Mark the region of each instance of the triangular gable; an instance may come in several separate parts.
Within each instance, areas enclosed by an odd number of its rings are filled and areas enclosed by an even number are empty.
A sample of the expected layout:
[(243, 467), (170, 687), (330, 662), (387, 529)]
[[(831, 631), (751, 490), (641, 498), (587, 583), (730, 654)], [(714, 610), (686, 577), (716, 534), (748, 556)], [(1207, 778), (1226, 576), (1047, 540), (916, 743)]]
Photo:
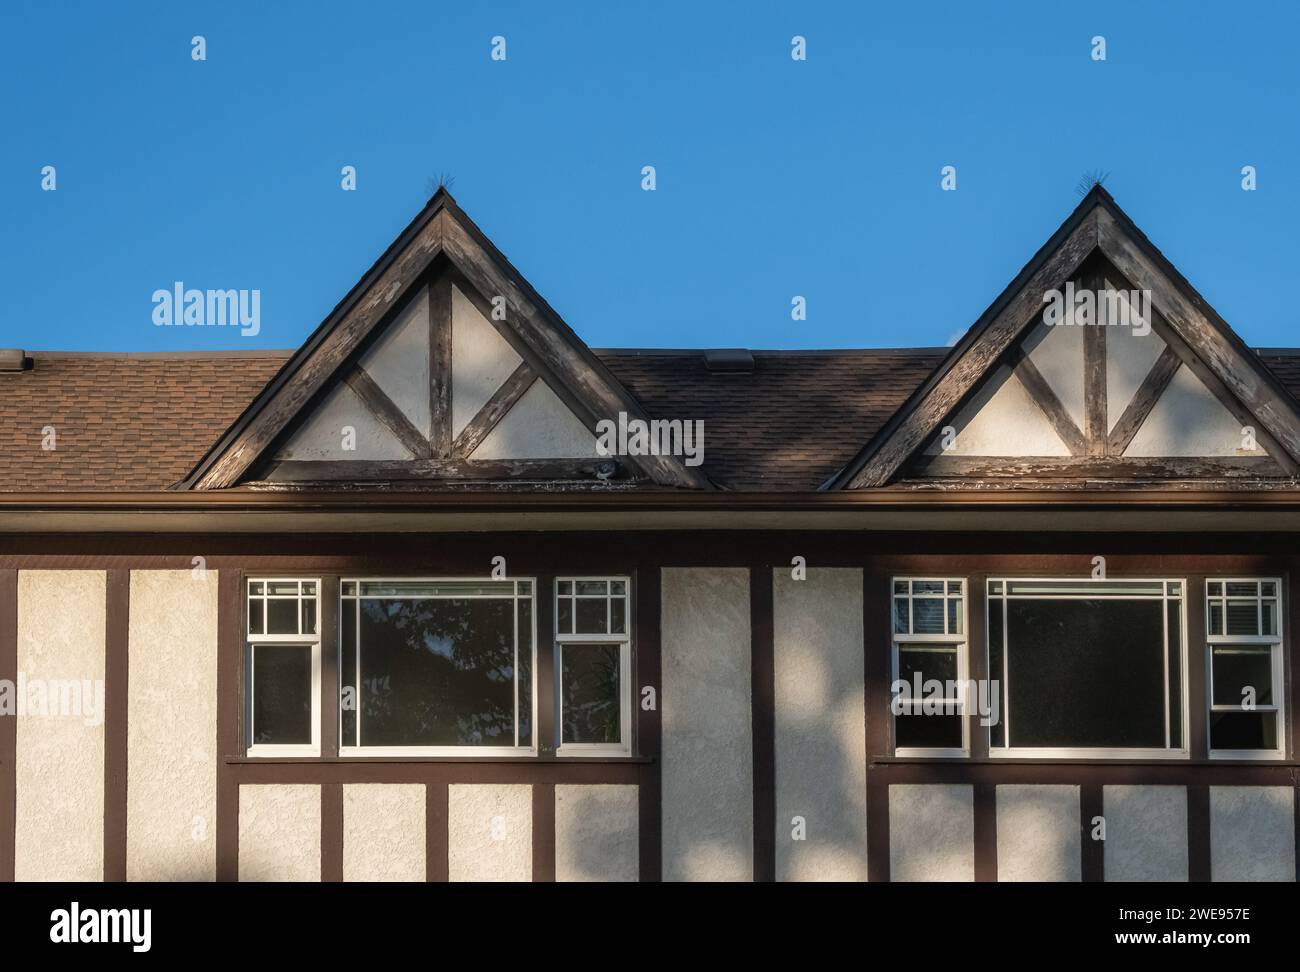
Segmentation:
[(667, 486), (711, 488), (707, 478), (675, 456), (600, 456), (595, 445), (598, 421), (646, 418), (637, 402), (484, 236), (442, 189), (193, 471), (181, 488), (217, 489), (249, 482), (374, 483), (403, 481), (642, 480)]
[[(1105, 190), (1096, 185), (1064, 224), (862, 452), (823, 488), (856, 489), (915, 479), (1088, 479), (1153, 480), (1294, 477), (1300, 473), (1300, 408), (1255, 355), (1132, 223)], [(1067, 285), (1096, 296), (1092, 304), (1080, 304), (1072, 321), (1046, 317), (1044, 294), (1070, 294)]]

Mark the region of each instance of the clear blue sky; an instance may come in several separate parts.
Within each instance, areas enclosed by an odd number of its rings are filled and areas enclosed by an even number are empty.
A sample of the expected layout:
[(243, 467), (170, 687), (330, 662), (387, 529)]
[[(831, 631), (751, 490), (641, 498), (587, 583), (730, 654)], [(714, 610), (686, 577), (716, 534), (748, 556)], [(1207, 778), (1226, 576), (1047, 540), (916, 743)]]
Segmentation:
[[(695, 3), (33, 3), (5, 0), (0, 16), (3, 145), (0, 161), (4, 299), (0, 345), (73, 350), (182, 350), (297, 346), (425, 202), (429, 177), (450, 174), (455, 198), (580, 335), (594, 346), (742, 346), (766, 348), (943, 345), (965, 330), (1077, 203), (1075, 184), (1087, 170), (1103, 170), (1119, 203), (1253, 346), (1300, 345), (1300, 309), (1294, 297), (1300, 200), (1300, 4), (1276, 2)], [(178, 279), (193, 287), (261, 289), (262, 334), (246, 339), (230, 328), (155, 328), (150, 294)], [(940, 168), (958, 166), (958, 191), (939, 191)], [(358, 192), (341, 192), (339, 169), (358, 166)], [(790, 321), (792, 295), (807, 296), (808, 321)], [(57, 165), (57, 192), (40, 191), (40, 169)], [(1239, 171), (1257, 165), (1259, 190), (1242, 192)], [(191, 61), (190, 38), (205, 35), (207, 62)], [(644, 164), (657, 166), (658, 190), (640, 190)], [(807, 61), (791, 61), (792, 35), (807, 37)], [(1090, 38), (1106, 37), (1107, 61), (1090, 60)], [(491, 37), (506, 37), (507, 61), (490, 60)]]

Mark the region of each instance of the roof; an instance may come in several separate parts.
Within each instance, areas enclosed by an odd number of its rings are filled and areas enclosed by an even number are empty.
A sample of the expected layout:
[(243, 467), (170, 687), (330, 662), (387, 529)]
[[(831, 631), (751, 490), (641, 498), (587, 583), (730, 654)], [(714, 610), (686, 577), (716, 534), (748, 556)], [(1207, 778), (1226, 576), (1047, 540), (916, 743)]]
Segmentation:
[[(292, 351), (223, 351), (179, 354), (123, 354), (28, 352), (35, 365), (29, 371), (0, 373), (0, 492), (161, 492), (183, 479), (286, 363)], [(602, 349), (594, 353), (654, 419), (702, 419), (705, 430), (704, 471), (720, 488), (750, 492), (811, 492), (847, 463), (949, 353), (949, 348), (810, 351), (755, 351), (753, 373), (708, 371), (702, 350)], [(1300, 349), (1264, 349), (1256, 355), (1291, 394), (1300, 396)], [(46, 426), (56, 429), (55, 449), (41, 449)]]

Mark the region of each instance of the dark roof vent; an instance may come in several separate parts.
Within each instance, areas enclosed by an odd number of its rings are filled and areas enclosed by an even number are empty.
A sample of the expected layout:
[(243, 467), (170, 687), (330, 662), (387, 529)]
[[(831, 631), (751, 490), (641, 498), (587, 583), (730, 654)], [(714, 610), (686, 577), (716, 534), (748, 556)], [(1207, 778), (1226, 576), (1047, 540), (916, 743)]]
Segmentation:
[(0, 349), (0, 372), (12, 372), (32, 369), (33, 364), (32, 358), (26, 356), (22, 349)]
[(749, 373), (754, 370), (754, 361), (752, 353), (748, 349), (740, 348), (729, 348), (725, 349), (709, 349), (704, 351), (705, 364), (709, 371), (716, 372)]

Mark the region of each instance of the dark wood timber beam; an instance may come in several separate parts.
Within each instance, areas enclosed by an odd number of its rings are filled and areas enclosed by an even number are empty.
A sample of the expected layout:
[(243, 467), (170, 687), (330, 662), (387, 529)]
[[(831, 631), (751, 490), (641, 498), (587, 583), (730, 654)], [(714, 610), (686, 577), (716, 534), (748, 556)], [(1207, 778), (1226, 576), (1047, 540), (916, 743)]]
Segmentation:
[(461, 458), (468, 458), (526, 392), (537, 379), (537, 375), (526, 362), (521, 362), (515, 370), (468, 423), (456, 438), (451, 449), (452, 455)]
[(888, 482), (913, 453), (919, 449), (980, 379), (984, 377), (1032, 321), (1039, 319), (1044, 306), (1043, 294), (1073, 277), (1082, 263), (1097, 246), (1097, 211), (1094, 207), (1042, 263), (1023, 285), (982, 328), (975, 340), (899, 423), (847, 484), (848, 489), (860, 489), (882, 485)]
[(1154, 257), (1104, 208), (1098, 211), (1098, 242), (1103, 253), (1136, 288), (1150, 291), (1153, 305), (1204, 366), (1284, 449), (1293, 467), (1300, 458), (1300, 419), (1286, 391), (1270, 380), (1259, 362), (1217, 322), (1217, 316), (1196, 294), (1191, 296), (1171, 277)]
[[(510, 325), (546, 365), (546, 370), (586, 405), (580, 417), (594, 433), (594, 422), (604, 419), (616, 420), (621, 411), (631, 418), (647, 419), (638, 404), (621, 390), (616, 381), (593, 355), (581, 353), (581, 343), (553, 313), (547, 314), (491, 257), (458, 219), (444, 213), (443, 246), (459, 270), (480, 293), (504, 298)], [(636, 461), (657, 483), (697, 489), (712, 489), (708, 479), (697, 469), (686, 466), (678, 456), (637, 456)]]
[[(1100, 301), (1094, 303), (1093, 318), (1083, 329), (1084, 366), (1085, 436), (1088, 456), (1096, 458), (1106, 455), (1108, 436), (1107, 372), (1106, 327), (1099, 325), (1101, 312)], [(1080, 278), (1077, 287), (1091, 291), (1095, 298), (1100, 295), (1103, 284), (1100, 274), (1091, 270)]]
[(1084, 436), (1044, 377), (1020, 346), (1011, 349), (1009, 361), (1012, 365), (1013, 373), (1042, 412), (1069, 450), (1071, 455), (1081, 456), (1087, 453), (1087, 444)]
[(269, 464), (264, 479), (274, 482), (317, 482), (323, 484), (365, 483), (373, 486), (378, 483), (437, 479), (493, 481), (574, 480), (594, 481), (623, 480), (627, 479), (627, 470), (621, 459), (597, 457), (590, 459), (518, 459), (472, 460), (457, 458), (439, 458), (404, 460), (327, 460), (319, 461), (285, 460)]
[(265, 401), (256, 406), (256, 413), (192, 486), (203, 491), (234, 486), (298, 413), (351, 356), (380, 321), (394, 311), (443, 250), (443, 236), (446, 214), (444, 209), (430, 219), (336, 322), (321, 325), (329, 330), (318, 343), (304, 346), (301, 364), (296, 371), (286, 371), (287, 376)]
[(429, 359), (430, 363), (430, 422), (429, 439), (432, 457), (448, 457), (451, 453), (452, 442), (451, 397), (452, 322), (451, 282), (447, 273), (441, 273), (429, 285), (430, 327)]
[(385, 392), (375, 382), (362, 366), (358, 365), (342, 379), (357, 396), (376, 419), (393, 433), (405, 449), (415, 458), (427, 458), (430, 454), (430, 443)]
[(1231, 456), (1206, 458), (1176, 457), (1169, 458), (1107, 457), (969, 457), (940, 455), (920, 457), (914, 465), (913, 474), (938, 477), (1033, 480), (1038, 479), (1113, 479), (1118, 480), (1193, 479), (1253, 479), (1281, 475), (1281, 468), (1268, 456)]
[(1109, 433), (1107, 454), (1114, 457), (1122, 456), (1141, 426), (1153, 409), (1157, 401), (1166, 389), (1182, 362), (1177, 353), (1167, 344), (1146, 376), (1114, 427)]

